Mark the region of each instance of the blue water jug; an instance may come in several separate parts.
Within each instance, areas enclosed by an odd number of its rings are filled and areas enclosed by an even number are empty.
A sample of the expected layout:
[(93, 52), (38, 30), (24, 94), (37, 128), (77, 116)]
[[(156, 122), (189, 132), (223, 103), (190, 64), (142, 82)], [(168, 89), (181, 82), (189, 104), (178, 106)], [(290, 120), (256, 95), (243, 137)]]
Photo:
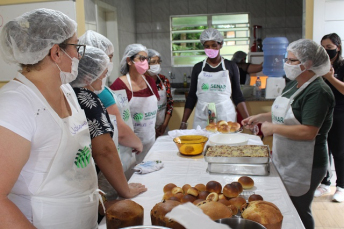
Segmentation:
[(264, 55), (263, 72), (264, 74), (270, 77), (281, 77), (285, 75), (284, 70), (284, 60), (286, 52), (286, 49), (289, 43), (287, 38), (285, 37), (268, 37), (263, 40), (263, 49)]

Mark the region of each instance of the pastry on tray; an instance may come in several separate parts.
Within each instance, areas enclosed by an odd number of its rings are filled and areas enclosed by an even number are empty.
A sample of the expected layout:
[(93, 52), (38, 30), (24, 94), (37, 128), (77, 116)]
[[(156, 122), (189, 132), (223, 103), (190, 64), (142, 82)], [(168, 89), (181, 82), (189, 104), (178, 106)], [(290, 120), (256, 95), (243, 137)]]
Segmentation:
[(212, 146), (208, 147), (206, 154), (207, 157), (267, 157), (269, 156), (269, 152), (268, 147), (259, 145), (243, 145), (239, 146), (219, 145), (215, 145), (217, 146)]

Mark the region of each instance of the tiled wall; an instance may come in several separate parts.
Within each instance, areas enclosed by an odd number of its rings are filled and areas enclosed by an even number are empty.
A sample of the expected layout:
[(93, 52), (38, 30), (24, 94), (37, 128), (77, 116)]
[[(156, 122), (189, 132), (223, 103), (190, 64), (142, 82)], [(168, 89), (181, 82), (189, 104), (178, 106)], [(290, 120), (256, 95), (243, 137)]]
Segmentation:
[[(117, 9), (118, 28), (118, 32), (120, 59), (124, 52), (125, 47), (128, 45), (136, 42), (135, 26), (135, 12), (134, 10), (135, 0), (102, 0), (102, 2), (106, 3), (113, 6)], [(95, 11), (95, 5), (94, 0), (85, 0), (85, 17), (86, 23), (91, 23), (96, 20)]]
[(157, 50), (162, 56), (162, 74), (167, 76), (169, 71), (175, 73), (176, 78), (173, 82), (182, 82), (183, 74), (191, 75), (191, 68), (172, 68), (171, 63), (170, 32), (170, 25), (169, 21), (171, 15), (207, 14), (241, 12), (248, 12), (250, 16), (251, 25), (263, 25), (262, 38), (269, 37), (283, 36), (288, 38), (289, 42), (302, 38), (302, 14), (303, 0), (134, 0), (135, 6), (136, 38), (136, 42)]

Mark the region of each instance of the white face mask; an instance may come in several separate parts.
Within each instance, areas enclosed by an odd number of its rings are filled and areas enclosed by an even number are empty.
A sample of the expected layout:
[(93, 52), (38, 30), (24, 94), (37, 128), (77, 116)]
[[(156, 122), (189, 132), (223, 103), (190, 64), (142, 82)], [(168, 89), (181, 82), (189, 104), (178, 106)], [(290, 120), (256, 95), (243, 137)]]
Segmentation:
[(76, 57), (71, 58), (63, 49), (61, 49), (72, 61), (71, 68), (71, 72), (65, 72), (61, 70), (59, 66), (55, 63), (60, 71), (60, 76), (62, 84), (67, 84), (75, 80), (78, 74), (78, 69), (79, 59), (75, 58)]
[(301, 65), (302, 64), (296, 65), (292, 65), (285, 63), (284, 64), (284, 70), (287, 78), (291, 80), (295, 80), (299, 75), (305, 71), (305, 70), (302, 71), (300, 67)]
[(111, 75), (111, 73), (113, 70), (113, 62), (109, 62), (108, 67), (108, 69), (107, 76)]
[(150, 65), (150, 69), (148, 69), (148, 72), (151, 76), (159, 74), (161, 70), (161, 68), (160, 64), (156, 64), (154, 65)]

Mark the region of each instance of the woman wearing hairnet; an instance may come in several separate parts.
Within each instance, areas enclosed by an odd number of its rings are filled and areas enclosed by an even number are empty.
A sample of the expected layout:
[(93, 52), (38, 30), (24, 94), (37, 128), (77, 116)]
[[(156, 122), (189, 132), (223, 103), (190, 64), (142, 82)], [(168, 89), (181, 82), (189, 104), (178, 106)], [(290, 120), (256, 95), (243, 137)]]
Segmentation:
[(113, 190), (114, 188), (120, 196), (126, 198), (131, 198), (147, 190), (144, 186), (138, 183), (132, 183), (128, 185), (127, 181), (125, 177), (117, 149), (118, 141), (118, 134), (117, 129), (113, 129), (113, 125), (116, 121), (116, 117), (114, 117), (115, 120), (110, 119), (106, 110), (96, 94), (93, 92), (101, 91), (102, 87), (102, 80), (106, 77), (109, 59), (106, 53), (99, 49), (91, 46), (86, 46), (86, 50), (80, 62), (78, 70), (78, 75), (75, 81), (71, 82), (71, 84), (77, 96), (80, 106), (84, 109), (89, 127), (91, 138), (93, 157), (97, 165), (101, 172), (98, 176), (99, 180), (99, 188), (105, 192), (107, 197), (114, 199)]
[(108, 67), (108, 71), (105, 78), (102, 79), (102, 91), (97, 93), (98, 97), (106, 108), (111, 120), (116, 119), (114, 127), (118, 129), (118, 144), (117, 144), (123, 168), (127, 179), (129, 179), (133, 173), (132, 169), (136, 164), (135, 154), (131, 153), (134, 151), (140, 153), (143, 147), (141, 140), (137, 137), (133, 131), (133, 125), (128, 102), (125, 90), (113, 91), (106, 86), (107, 79), (111, 73), (113, 66), (112, 60), (114, 49), (112, 42), (102, 35), (92, 30), (89, 30), (79, 38), (79, 43), (84, 44), (98, 48), (105, 52), (109, 56), (110, 60)]
[(155, 141), (155, 130), (156, 116), (158, 108), (157, 103), (159, 99), (158, 91), (153, 78), (142, 75), (148, 70), (148, 51), (142, 44), (131, 44), (126, 47), (124, 54), (120, 63), (122, 76), (117, 79), (110, 87), (113, 90), (120, 90), (125, 89), (127, 94), (130, 108), (131, 116), (133, 120), (134, 132), (141, 140), (143, 145), (142, 153), (136, 154), (136, 163), (142, 162), (145, 156), (154, 143)]
[(78, 41), (76, 34), (77, 24), (66, 15), (58, 11), (47, 9), (37, 9), (26, 13), (8, 22), (4, 26), (0, 35), (0, 45), (1, 55), (7, 62), (21, 65), (21, 71), (7, 84), (0, 91), (0, 182), (0, 220), (2, 228), (63, 228), (67, 229), (84, 228), (97, 228), (98, 197), (97, 175), (92, 157), (91, 142), (87, 122), (84, 111), (80, 108), (75, 93), (68, 83), (74, 80), (77, 75), (79, 58), (78, 51), (83, 45), (77, 45)]
[(230, 60), (234, 61), (237, 65), (239, 69), (240, 77), (240, 84), (245, 85), (250, 85), (250, 76), (249, 74), (253, 73), (257, 73), (263, 70), (262, 65), (264, 63), (258, 64), (246, 63), (246, 61), (247, 53), (246, 53), (242, 51), (238, 51), (234, 53), (232, 59)]
[[(331, 62), (332, 67), (330, 71), (323, 76), (326, 82), (330, 87), (335, 97), (335, 101), (336, 103), (333, 114), (333, 123), (328, 135), (329, 159), (330, 161), (332, 155), (333, 157), (336, 175), (336, 191), (332, 198), (333, 201), (338, 202), (344, 202), (344, 141), (338, 140), (339, 139), (344, 139), (344, 134), (343, 130), (344, 126), (344, 121), (343, 117), (344, 113), (344, 61), (342, 57), (342, 44), (341, 39), (335, 32), (322, 37), (321, 44), (326, 50)], [(329, 165), (325, 178), (322, 180), (321, 184), (317, 189), (315, 193), (315, 197), (330, 193), (331, 178), (332, 176), (331, 166)]]
[(196, 104), (196, 108), (193, 126), (194, 130), (198, 125), (202, 128), (205, 128), (208, 124), (208, 113), (207, 111), (209, 103), (215, 103), (217, 120), (236, 121), (237, 116), (235, 106), (236, 106), (243, 118), (249, 117), (243, 95), (240, 88), (240, 81), (238, 68), (235, 63), (221, 57), (220, 53), (223, 43), (223, 36), (219, 31), (213, 28), (205, 29), (200, 36), (200, 40), (203, 45), (206, 55), (209, 57), (203, 61), (196, 64), (193, 68), (192, 72), (190, 89), (187, 97), (180, 129), (187, 129), (187, 120)]
[(149, 64), (149, 68), (145, 74), (145, 76), (149, 76), (153, 78), (156, 84), (160, 98), (158, 102), (158, 110), (156, 123), (155, 128), (156, 126), (156, 138), (167, 133), (168, 125), (172, 114), (173, 108), (173, 100), (171, 92), (171, 88), (169, 80), (163, 75), (159, 74), (161, 70), (160, 64), (161, 62), (161, 55), (156, 51), (152, 49), (148, 49)]
[(314, 228), (314, 221), (311, 212), (311, 203), (316, 189), (323, 178), (326, 172), (328, 160), (327, 145), (327, 135), (332, 124), (332, 117), (334, 106), (334, 97), (331, 90), (321, 77), (329, 71), (330, 67), (330, 62), (327, 54), (323, 47), (310, 40), (305, 39), (301, 39), (290, 43), (287, 49), (288, 53), (284, 67), (286, 77), (291, 80), (284, 89), (281, 96), (276, 98), (269, 113), (265, 113), (252, 116), (242, 121), (242, 125), (250, 125), (262, 123), (262, 131), (265, 136), (273, 135), (273, 142), (272, 159), (285, 185), (289, 195), (300, 216), (305, 228)]

